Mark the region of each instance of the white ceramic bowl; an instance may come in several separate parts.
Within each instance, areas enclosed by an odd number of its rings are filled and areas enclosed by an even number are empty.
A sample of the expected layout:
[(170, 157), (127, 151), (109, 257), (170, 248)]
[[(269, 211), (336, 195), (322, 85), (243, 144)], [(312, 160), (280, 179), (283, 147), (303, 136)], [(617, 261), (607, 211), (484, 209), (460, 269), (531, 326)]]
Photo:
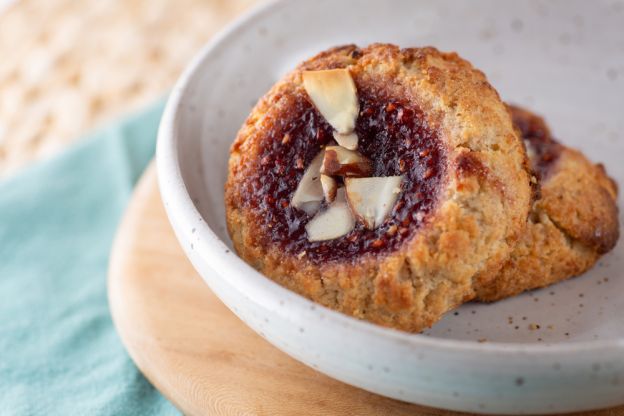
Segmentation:
[(254, 11), (222, 33), (193, 60), (173, 91), (161, 125), (157, 154), (158, 172), (164, 203), (178, 238), (198, 272), (227, 306), (260, 335), (288, 354), (330, 376), (361, 388), (401, 400), (449, 409), (493, 413), (550, 413), (600, 408), (624, 403), (624, 290), (622, 244), (586, 275), (549, 288), (492, 305), (467, 304), (422, 335), (407, 334), (362, 322), (321, 307), (281, 287), (251, 268), (234, 254), (225, 228), (223, 194), (229, 145), (254, 103), (280, 76), (304, 58), (332, 45), (354, 42), (362, 45), (375, 41), (387, 41), (406, 46), (433, 44), (444, 50), (455, 50), (484, 70), (505, 99), (528, 106), (546, 115), (557, 136), (586, 152), (592, 159), (604, 161), (610, 173), (624, 184), (623, 94), (624, 90), (624, 39), (620, 28), (624, 17), (622, 7), (610, 1), (584, 2), (526, 2), (489, 0), (468, 2), (395, 0), (390, 2), (321, 0), (275, 2)]

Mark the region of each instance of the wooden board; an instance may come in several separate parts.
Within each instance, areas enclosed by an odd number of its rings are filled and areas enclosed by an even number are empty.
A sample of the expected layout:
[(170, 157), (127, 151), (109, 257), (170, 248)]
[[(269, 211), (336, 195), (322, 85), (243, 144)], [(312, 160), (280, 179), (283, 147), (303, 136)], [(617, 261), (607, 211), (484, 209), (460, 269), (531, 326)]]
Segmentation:
[[(459, 415), (457, 413), (421, 407), (378, 396), (333, 380), (301, 364), (278, 350), (248, 328), (220, 302), (194, 270), (180, 248), (166, 217), (157, 188), (155, 169), (151, 166), (140, 182), (118, 232), (112, 253), (109, 277), (109, 300), (114, 321), (123, 342), (136, 364), (148, 379), (185, 414), (194, 415)], [(585, 414), (606, 416), (624, 415), (624, 407)]]

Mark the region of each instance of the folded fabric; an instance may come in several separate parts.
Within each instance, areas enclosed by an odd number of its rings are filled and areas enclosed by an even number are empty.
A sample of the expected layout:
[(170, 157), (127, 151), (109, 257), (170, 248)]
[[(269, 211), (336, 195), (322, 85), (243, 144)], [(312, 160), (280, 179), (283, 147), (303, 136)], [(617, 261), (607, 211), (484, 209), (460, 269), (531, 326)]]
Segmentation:
[(158, 125), (163, 107), (160, 103), (99, 131), (59, 156), (31, 167), (0, 184), (0, 415), (167, 415), (180, 413), (144, 379), (126, 353), (113, 327), (106, 297), (106, 277), (109, 254), (115, 230), (138, 177), (153, 156)]

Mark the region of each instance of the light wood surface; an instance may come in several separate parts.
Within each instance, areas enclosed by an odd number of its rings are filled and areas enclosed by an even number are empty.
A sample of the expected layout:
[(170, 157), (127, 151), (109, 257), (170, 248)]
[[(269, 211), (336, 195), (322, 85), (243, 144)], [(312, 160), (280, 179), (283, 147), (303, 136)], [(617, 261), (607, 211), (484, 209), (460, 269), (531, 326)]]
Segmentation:
[[(166, 218), (157, 187), (155, 170), (152, 165), (140, 181), (118, 232), (112, 253), (109, 277), (109, 300), (114, 321), (122, 340), (133, 359), (149, 380), (185, 414), (194, 415), (459, 415), (457, 413), (421, 407), (381, 397), (331, 379), (303, 365), (276, 349), (247, 327), (219, 301), (196, 273), (182, 251)], [(585, 414), (600, 416), (624, 415), (624, 407)]]

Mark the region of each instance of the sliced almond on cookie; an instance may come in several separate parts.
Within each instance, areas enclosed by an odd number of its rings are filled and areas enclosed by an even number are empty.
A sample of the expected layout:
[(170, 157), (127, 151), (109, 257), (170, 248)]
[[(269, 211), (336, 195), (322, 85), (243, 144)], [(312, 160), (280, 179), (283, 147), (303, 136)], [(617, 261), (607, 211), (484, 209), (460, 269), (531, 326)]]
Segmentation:
[(336, 132), (332, 133), (334, 138), (339, 145), (347, 149), (352, 150), (356, 150), (358, 146), (358, 135), (354, 132), (343, 134)]
[(326, 201), (329, 203), (333, 202), (336, 196), (337, 190), (338, 188), (336, 180), (333, 177), (321, 174), (320, 179), (323, 192)]
[(372, 171), (372, 165), (369, 159), (356, 151), (347, 149), (341, 146), (326, 146), (321, 168), (321, 173), (330, 176), (338, 175), (339, 176), (354, 176), (358, 177), (371, 175)]
[(327, 209), (316, 214), (308, 223), (305, 227), (309, 241), (322, 241), (336, 239), (349, 233), (354, 228), (355, 220), (346, 200), (344, 187), (337, 190), (335, 201), (329, 205)]
[(324, 156), (324, 152), (321, 150), (315, 157), (305, 171), (303, 176), (299, 183), (291, 201), (291, 205), (296, 208), (305, 211), (308, 215), (312, 215), (317, 212), (324, 198), (323, 190), (320, 179), (320, 170)]
[(347, 199), (354, 215), (370, 229), (374, 229), (382, 224), (390, 213), (401, 191), (401, 182), (404, 176), (391, 176), (389, 177), (349, 178), (345, 178), (345, 186)]
[(330, 69), (332, 70), (306, 71), (302, 73), (304, 88), (315, 106), (331, 126), (340, 133), (346, 134), (352, 132), (355, 126), (355, 122), (359, 111), (359, 106), (356, 87), (348, 69)]

